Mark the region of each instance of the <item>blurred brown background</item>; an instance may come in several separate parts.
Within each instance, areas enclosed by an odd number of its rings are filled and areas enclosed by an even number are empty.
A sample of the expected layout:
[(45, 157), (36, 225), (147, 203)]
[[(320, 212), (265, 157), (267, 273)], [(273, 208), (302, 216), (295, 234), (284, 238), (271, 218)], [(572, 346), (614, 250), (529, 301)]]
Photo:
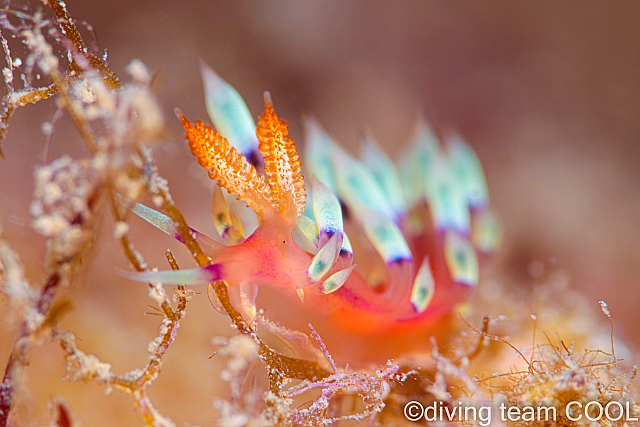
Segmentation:
[[(354, 146), (364, 126), (369, 126), (392, 155), (410, 136), (417, 114), (423, 111), (438, 132), (454, 128), (464, 135), (476, 150), (484, 166), (493, 203), (505, 223), (505, 246), (501, 257), (502, 279), (516, 286), (531, 284), (530, 263), (538, 260), (548, 268), (560, 268), (570, 272), (572, 287), (582, 289), (597, 310), (600, 298), (608, 302), (619, 333), (633, 346), (640, 344), (640, 309), (640, 75), (640, 2), (495, 2), (419, 1), (407, 2), (323, 1), (282, 2), (168, 1), (72, 1), (66, 2), (73, 16), (92, 23), (115, 71), (121, 75), (130, 59), (139, 58), (157, 74), (157, 92), (173, 133), (156, 152), (162, 174), (168, 178), (175, 198), (196, 227), (210, 232), (209, 193), (185, 145), (171, 109), (178, 106), (189, 116), (206, 117), (197, 63), (200, 57), (242, 93), (255, 117), (261, 112), (262, 91), (269, 90), (280, 115), (291, 122), (291, 134), (301, 141), (301, 113), (312, 113), (343, 145)], [(69, 291), (77, 305), (66, 324), (84, 334), (82, 347), (108, 360), (123, 361), (114, 368), (120, 372), (144, 364), (146, 340), (151, 338), (159, 319), (141, 316), (148, 302), (146, 291), (115, 276), (113, 266), (127, 267), (117, 250), (104, 243), (87, 262), (91, 270), (104, 263), (109, 266)], [(211, 310), (202, 295), (188, 314), (167, 360), (167, 376), (152, 387), (161, 410), (178, 422), (211, 424), (210, 399), (214, 393), (220, 361), (206, 359), (214, 351), (208, 340), (215, 334), (214, 324), (227, 322)], [(16, 114), (4, 149), (7, 159), (0, 164), (0, 217), (5, 231), (22, 256), (31, 277), (39, 277), (42, 243), (28, 227), (28, 205), (33, 186), (31, 172), (44, 143), (39, 123), (50, 118), (55, 108), (51, 104), (25, 108)], [(36, 398), (79, 393), (74, 409), (87, 425), (94, 425), (88, 401), (103, 393), (97, 386), (59, 385), (60, 356), (53, 346), (34, 355), (34, 365), (55, 373)], [(85, 155), (70, 125), (63, 120), (54, 136), (51, 160), (66, 152)], [(141, 233), (140, 250), (162, 268), (162, 251), (172, 243), (153, 233)], [(121, 422), (141, 424), (120, 392), (108, 399), (98, 399), (108, 415), (123, 411)], [(183, 404), (171, 399), (197, 385), (203, 383), (198, 396)], [(123, 333), (137, 345), (122, 346)], [(102, 242), (109, 241), (111, 230), (106, 228)], [(180, 342), (195, 342), (187, 352)]]

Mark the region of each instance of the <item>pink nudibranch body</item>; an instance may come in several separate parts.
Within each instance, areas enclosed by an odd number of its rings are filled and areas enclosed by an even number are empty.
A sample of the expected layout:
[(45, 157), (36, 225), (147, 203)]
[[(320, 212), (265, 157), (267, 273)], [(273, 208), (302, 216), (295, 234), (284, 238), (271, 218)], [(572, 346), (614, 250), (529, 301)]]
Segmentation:
[[(307, 173), (314, 176), (311, 193), (313, 213), (305, 212), (306, 191), (301, 162), (293, 139), (287, 135), (289, 125), (276, 115), (269, 96), (265, 94), (265, 111), (259, 118), (256, 143), (232, 144), (213, 128), (197, 120), (193, 125), (181, 112), (177, 112), (193, 154), (219, 185), (245, 202), (260, 218), (260, 225), (246, 239), (232, 203), (228, 205), (219, 189), (214, 189), (214, 222), (226, 245), (193, 231), (213, 264), (207, 268), (169, 272), (149, 272), (133, 275), (136, 280), (191, 285), (223, 280), (227, 283), (232, 304), (248, 320), (256, 320), (305, 358), (313, 354), (298, 331), (308, 335), (310, 323), (317, 330), (336, 361), (356, 365), (383, 361), (430, 347), (429, 336), (442, 336), (457, 304), (465, 300), (478, 282), (478, 257), (493, 250), (496, 243), (496, 221), (488, 209), (485, 184), (475, 154), (458, 140), (451, 143), (447, 152), (425, 139), (431, 138), (422, 127), (413, 153), (406, 156), (406, 163), (419, 162), (417, 167), (406, 164), (404, 182), (377, 147), (369, 143), (365, 148), (366, 167), (333, 144), (315, 123), (309, 122)], [(231, 140), (246, 130), (246, 106), (231, 88), (209, 69), (203, 68), (209, 112), (217, 128), (229, 130)], [(131, 210), (166, 232), (179, 238), (168, 218), (139, 204)], [(262, 153), (265, 174), (257, 170), (262, 163), (256, 151)]]

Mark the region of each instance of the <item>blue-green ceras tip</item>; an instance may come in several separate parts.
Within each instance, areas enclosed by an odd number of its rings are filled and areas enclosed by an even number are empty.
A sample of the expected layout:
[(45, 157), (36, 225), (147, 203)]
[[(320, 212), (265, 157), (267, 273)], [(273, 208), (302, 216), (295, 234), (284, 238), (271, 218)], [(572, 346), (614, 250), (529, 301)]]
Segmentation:
[(479, 278), (479, 268), (476, 253), (471, 243), (466, 239), (454, 231), (447, 231), (445, 235), (444, 249), (447, 266), (454, 282), (472, 287), (477, 286)]
[(361, 147), (361, 155), (364, 162), (385, 194), (390, 204), (391, 208), (395, 211), (398, 218), (402, 218), (406, 213), (407, 209), (400, 180), (394, 164), (384, 151), (377, 146), (372, 136), (367, 136), (363, 141)]
[(464, 234), (468, 234), (470, 230), (470, 214), (465, 189), (456, 178), (453, 173), (451, 161), (445, 153), (440, 153), (427, 171), (426, 179), (424, 183), (426, 196), (431, 210), (436, 228), (443, 230), (452, 229)]
[(378, 213), (363, 207), (357, 208), (359, 218), (364, 218), (362, 223), (366, 236), (388, 265), (395, 262), (412, 261), (412, 254), (399, 228), (393, 221)]
[(463, 140), (458, 136), (453, 136), (446, 147), (450, 157), (453, 175), (458, 182), (464, 193), (470, 208), (479, 209), (486, 207), (488, 204), (488, 192), (485, 178), (480, 162), (472, 148)]
[(440, 144), (437, 138), (423, 119), (418, 119), (416, 126), (410, 145), (403, 153), (400, 159), (398, 171), (406, 202), (409, 209), (412, 208), (426, 197), (424, 185), (426, 181), (427, 177), (426, 171), (431, 167), (440, 149)]
[(312, 181), (312, 192), (313, 196), (312, 203), (314, 216), (318, 225), (319, 231), (320, 245), (324, 244), (331, 236), (337, 233), (343, 234), (344, 230), (341, 206), (336, 196), (320, 181), (316, 177)]
[(338, 189), (334, 177), (334, 173), (331, 156), (332, 148), (334, 144), (330, 137), (318, 123), (314, 118), (305, 117), (303, 122), (305, 135), (305, 161), (304, 165), (308, 173), (323, 183), (332, 193), (337, 193)]
[[(362, 163), (354, 158), (339, 147), (334, 145), (332, 157), (338, 193), (339, 197), (350, 207), (355, 204), (361, 204), (374, 211), (395, 222), (399, 221), (397, 213), (393, 210), (389, 201), (383, 190), (380, 187), (370, 170)], [(366, 218), (359, 217), (360, 221), (366, 220)]]
[(215, 128), (234, 147), (249, 159), (258, 152), (258, 142), (255, 130), (255, 123), (243, 99), (236, 90), (205, 64), (201, 61), (201, 71), (205, 92), (206, 109)]
[(316, 255), (312, 258), (307, 271), (309, 278), (312, 283), (316, 283), (326, 275), (335, 263), (340, 253), (343, 238), (341, 233), (336, 233), (330, 238), (326, 244), (319, 249)]
[(352, 265), (351, 267), (339, 271), (333, 274), (322, 283), (321, 289), (324, 294), (329, 294), (334, 292), (338, 290), (346, 281), (353, 270), (355, 269), (356, 265)]
[(419, 313), (424, 312), (427, 308), (433, 297), (435, 290), (435, 282), (430, 265), (428, 257), (425, 257), (415, 277), (411, 293), (410, 300), (415, 309)]

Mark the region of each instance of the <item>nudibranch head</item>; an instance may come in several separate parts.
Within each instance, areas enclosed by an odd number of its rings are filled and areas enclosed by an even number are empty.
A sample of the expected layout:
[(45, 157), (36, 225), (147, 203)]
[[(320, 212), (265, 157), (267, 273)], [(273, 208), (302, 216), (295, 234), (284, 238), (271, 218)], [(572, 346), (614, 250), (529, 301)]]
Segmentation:
[[(236, 212), (239, 201), (227, 199), (219, 187), (214, 189), (212, 212), (216, 229), (226, 245), (193, 231), (214, 265), (206, 268), (171, 272), (142, 273), (135, 276), (137, 280), (201, 285), (218, 280), (227, 281), (232, 304), (249, 320), (255, 320), (304, 356), (310, 352), (296, 343), (311, 322), (337, 360), (353, 365), (386, 359), (429, 347), (429, 335), (440, 335), (457, 304), (465, 300), (479, 281), (479, 258), (495, 250), (499, 236), (497, 222), (488, 205), (487, 189), (480, 163), (471, 148), (458, 137), (449, 138), (444, 149), (425, 123), (419, 122), (412, 143), (397, 167), (369, 135), (363, 141), (360, 161), (339, 147), (314, 120), (306, 119), (305, 161), (307, 188), (302, 173), (302, 163), (293, 139), (288, 134), (288, 123), (277, 116), (268, 92), (264, 98), (265, 109), (256, 127), (240, 94), (203, 64), (202, 69), (208, 111), (214, 128), (197, 119), (193, 124), (180, 111), (176, 111), (193, 155), (220, 187), (235, 195), (259, 216), (259, 226), (247, 236)], [(177, 237), (174, 225), (164, 216), (139, 204), (131, 210), (166, 232)]]

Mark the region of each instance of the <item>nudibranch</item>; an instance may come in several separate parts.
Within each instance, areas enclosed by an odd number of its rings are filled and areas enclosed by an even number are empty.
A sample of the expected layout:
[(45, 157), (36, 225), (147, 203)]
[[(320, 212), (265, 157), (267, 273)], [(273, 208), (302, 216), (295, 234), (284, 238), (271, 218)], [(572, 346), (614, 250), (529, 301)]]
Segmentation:
[[(212, 209), (215, 226), (223, 243), (194, 230), (194, 235), (214, 264), (205, 268), (130, 274), (137, 281), (195, 285), (225, 280), (233, 306), (249, 321), (256, 321), (304, 357), (311, 354), (305, 339), (311, 323), (337, 361), (354, 365), (378, 362), (429, 348), (429, 336), (441, 336), (458, 304), (466, 300), (479, 281), (479, 262), (497, 246), (498, 224), (488, 205), (487, 189), (480, 163), (471, 148), (458, 137), (450, 137), (443, 148), (424, 122), (418, 125), (413, 141), (397, 168), (369, 135), (364, 139), (360, 161), (338, 146), (314, 120), (306, 119), (305, 179), (302, 174), (302, 163), (286, 121), (277, 116), (268, 92), (264, 97), (264, 111), (256, 125), (239, 93), (203, 64), (202, 69), (207, 109), (214, 127), (197, 120), (192, 124), (179, 109), (175, 111), (184, 129), (191, 152), (215, 182)], [(167, 217), (141, 204), (130, 207), (136, 214), (179, 240), (175, 224)], [(257, 214), (259, 226), (247, 236), (237, 213), (238, 199)], [(239, 199), (225, 198), (222, 188)]]

